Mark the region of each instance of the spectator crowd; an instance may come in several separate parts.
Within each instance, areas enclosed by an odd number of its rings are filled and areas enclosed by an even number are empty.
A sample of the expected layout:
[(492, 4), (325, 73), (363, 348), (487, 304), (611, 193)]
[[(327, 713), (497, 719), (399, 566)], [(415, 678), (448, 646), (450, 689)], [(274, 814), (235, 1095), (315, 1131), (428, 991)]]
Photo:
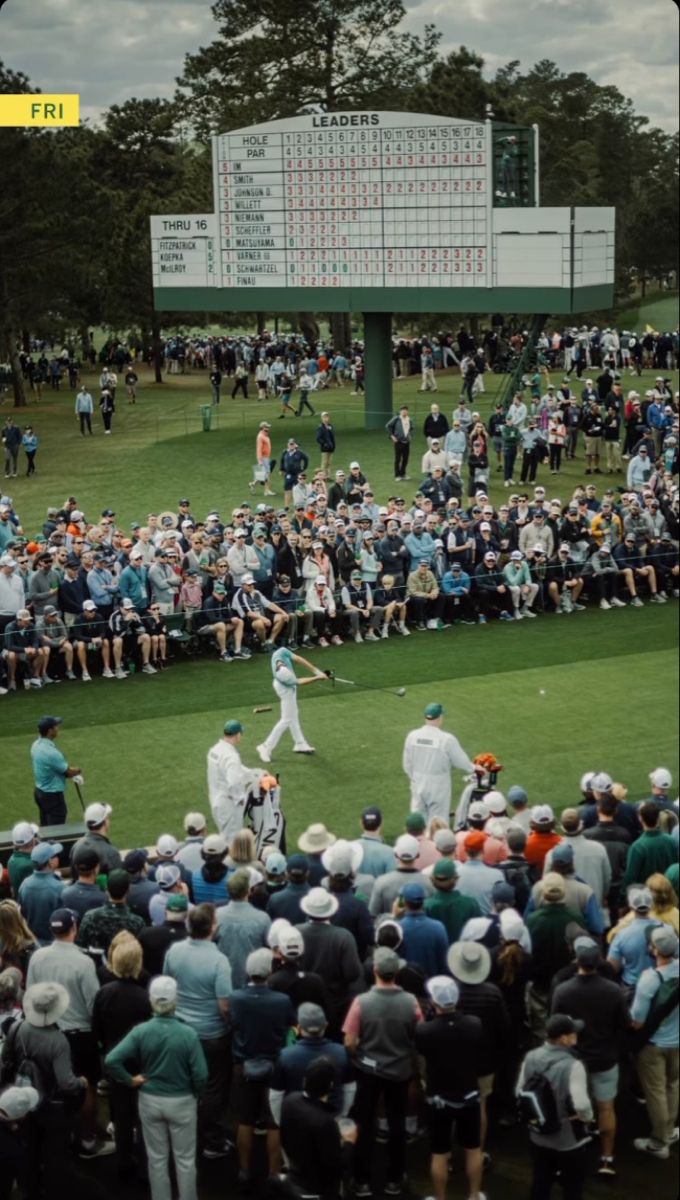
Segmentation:
[[(439, 632), (454, 624), (520, 620), (546, 613), (573, 614), (594, 603), (602, 609), (663, 603), (678, 596), (678, 406), (662, 377), (642, 400), (632, 391), (624, 401), (620, 379), (605, 371), (576, 398), (567, 383), (541, 391), (540, 372), (529, 396), (518, 391), (505, 413), (499, 404), (485, 424), (463, 395), (450, 418), (433, 402), (419, 430), (404, 405), (385, 427), (394, 457), (395, 491), (381, 503), (359, 461), (335, 468), (338, 449), (331, 413), (322, 411), (314, 437), (320, 465), (311, 467), (311, 446), (291, 436), (279, 457), (272, 455), (272, 422), (259, 422), (250, 500), (227, 513), (193, 514), (189, 497), (180, 497), (176, 508), (148, 514), (129, 529), (120, 528), (114, 507), (93, 514), (74, 496), (49, 509), (40, 534), (28, 537), (10, 495), (0, 496), (0, 633), (3, 639), (0, 684), (5, 691), (42, 686), (63, 678), (89, 682), (93, 672), (121, 680), (133, 669), (151, 675), (169, 665), (175, 650), (203, 647), (227, 664), (278, 645), (318, 647), (407, 636), (413, 629)], [(558, 478), (563, 455), (574, 460), (583, 452), (588, 479), (563, 498), (551, 496), (535, 478), (545, 460)], [(12, 477), (22, 433), (8, 416), (3, 431), (7, 474)], [(405, 497), (411, 449), (421, 438), (416, 491)], [(500, 504), (489, 495), (493, 462), (509, 493)], [(626, 461), (624, 485), (606, 486), (596, 476), (621, 475)], [(277, 484), (283, 489), (282, 503), (270, 503)], [(618, 440), (623, 419), (627, 427), (623, 449)]]
[[(194, 1200), (212, 1160), (224, 1161), (220, 1187), (276, 1197), (398, 1196), (414, 1182), (412, 1155), (427, 1149), (433, 1198), (445, 1200), (454, 1144), (460, 1146), (467, 1193), (474, 1200), (498, 1193), (491, 1158), (500, 1131), (517, 1126), (510, 1154), (531, 1157), (530, 1200), (547, 1200), (558, 1177), (565, 1196), (579, 1200), (590, 1177), (617, 1174), (617, 1122), (622, 1113), (637, 1134), (630, 1152), (645, 1157), (649, 1187), (669, 1186), (662, 1167), (678, 1144), (678, 823), (669, 770), (651, 770), (649, 795), (634, 804), (605, 771), (584, 774), (580, 798), (559, 814), (517, 785), (500, 792), (480, 770), (463, 828), (411, 811), (394, 843), (384, 840), (382, 808), (373, 803), (346, 815), (353, 837), (339, 838), (318, 820), (306, 827), (293, 848), (268, 849), (259, 859), (252, 830), (241, 829), (228, 845), (199, 812), (186, 813), (182, 837), (164, 831), (151, 847), (119, 848), (115, 813), (107, 803), (92, 803), (85, 811), (86, 832), (70, 849), (41, 838), (39, 828), (24, 819), (11, 830), (12, 852), (0, 880), (0, 1190), (9, 1198), (14, 1180), (31, 1200), (52, 1192), (56, 1178), (65, 1194), (103, 1196), (148, 1182), (153, 1200), (171, 1198), (171, 1162), (181, 1200)], [(102, 1158), (109, 1166), (83, 1176), (83, 1162)]]

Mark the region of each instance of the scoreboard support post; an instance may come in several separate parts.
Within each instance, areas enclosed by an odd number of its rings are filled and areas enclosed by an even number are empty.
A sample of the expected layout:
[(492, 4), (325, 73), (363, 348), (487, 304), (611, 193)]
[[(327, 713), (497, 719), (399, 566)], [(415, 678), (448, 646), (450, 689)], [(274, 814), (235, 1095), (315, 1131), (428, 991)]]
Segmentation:
[(365, 428), (370, 429), (382, 429), (392, 415), (393, 402), (392, 387), (393, 374), (392, 363), (392, 313), (369, 312), (364, 314), (365, 384)]

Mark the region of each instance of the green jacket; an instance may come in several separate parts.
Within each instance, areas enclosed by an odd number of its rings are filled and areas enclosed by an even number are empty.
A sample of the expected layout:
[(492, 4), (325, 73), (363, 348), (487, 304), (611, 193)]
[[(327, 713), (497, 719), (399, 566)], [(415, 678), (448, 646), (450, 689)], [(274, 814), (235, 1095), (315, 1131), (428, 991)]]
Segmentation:
[(532, 940), (532, 978), (538, 987), (547, 991), (553, 976), (563, 967), (571, 963), (572, 953), (569, 938), (572, 933), (587, 932), (582, 914), (569, 908), (563, 903), (541, 904), (525, 921)]
[(33, 866), (30, 854), (21, 851), (15, 850), (10, 857), (7, 864), (11, 887), (13, 895), (16, 896), (24, 879), (33, 874)]
[(106, 1056), (105, 1066), (116, 1081), (131, 1086), (133, 1074), (143, 1074), (147, 1080), (139, 1090), (150, 1094), (176, 1096), (186, 1094), (197, 1096), (203, 1092), (208, 1078), (208, 1070), (204, 1052), (197, 1034), (192, 1028), (174, 1016), (155, 1016), (150, 1020), (134, 1027)]
[(631, 884), (644, 884), (650, 875), (657, 873), (664, 874), (667, 868), (677, 861), (678, 855), (674, 840), (670, 836), (657, 829), (645, 831), (629, 848), (622, 887), (624, 891)]
[(425, 901), (425, 912), (429, 917), (440, 921), (445, 927), (450, 944), (458, 940), (464, 926), (468, 920), (483, 915), (477, 900), (472, 897), (466, 896), (454, 890), (448, 892), (439, 890)]

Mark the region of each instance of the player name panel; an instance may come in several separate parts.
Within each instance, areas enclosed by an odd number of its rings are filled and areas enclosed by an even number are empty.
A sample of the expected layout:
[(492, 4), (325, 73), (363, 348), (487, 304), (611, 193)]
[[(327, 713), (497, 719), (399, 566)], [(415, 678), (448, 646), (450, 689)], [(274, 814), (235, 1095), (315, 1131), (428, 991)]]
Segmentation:
[(218, 228), (215, 213), (195, 216), (155, 216), (151, 218), (152, 273), (154, 287), (195, 286), (219, 287), (219, 249)]
[(395, 113), (353, 113), (302, 117), (223, 135), (215, 138), (214, 163), (222, 286), (239, 288), (284, 287), (488, 287), (491, 190), (488, 130), (481, 124), (437, 118), (426, 123), (416, 115)]

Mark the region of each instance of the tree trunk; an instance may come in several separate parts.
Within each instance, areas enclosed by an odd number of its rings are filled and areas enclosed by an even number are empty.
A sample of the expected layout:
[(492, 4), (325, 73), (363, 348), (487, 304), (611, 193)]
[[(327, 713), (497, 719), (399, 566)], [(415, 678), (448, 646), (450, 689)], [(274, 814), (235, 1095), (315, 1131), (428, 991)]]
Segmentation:
[(151, 355), (154, 368), (154, 377), (156, 383), (163, 383), (162, 370), (162, 363), (161, 328), (160, 322), (158, 314), (154, 310), (151, 323)]
[(263, 312), (257, 312), (256, 315), (257, 329), (258, 335), (264, 334), (266, 327), (266, 314)]
[(331, 339), (335, 350), (343, 353), (347, 351), (351, 344), (351, 314), (345, 313), (331, 313), (330, 317)]
[(23, 349), (26, 354), (30, 353), (30, 331), (26, 329), (23, 329), (21, 334), (22, 346)]
[(27, 406), (27, 401), (20, 361), (17, 349), (17, 342), (16, 333), (13, 329), (6, 327), (4, 331), (5, 350), (11, 369), (12, 382), (15, 408), (23, 408)]
[(311, 347), (314, 347), (318, 341), (320, 336), (320, 330), (315, 315), (309, 312), (301, 312), (297, 314), (298, 323), (300, 330), (304, 335)]
[(646, 274), (643, 272), (640, 278), (641, 292), (641, 298), (644, 299), (646, 295), (647, 285), (647, 281)]

